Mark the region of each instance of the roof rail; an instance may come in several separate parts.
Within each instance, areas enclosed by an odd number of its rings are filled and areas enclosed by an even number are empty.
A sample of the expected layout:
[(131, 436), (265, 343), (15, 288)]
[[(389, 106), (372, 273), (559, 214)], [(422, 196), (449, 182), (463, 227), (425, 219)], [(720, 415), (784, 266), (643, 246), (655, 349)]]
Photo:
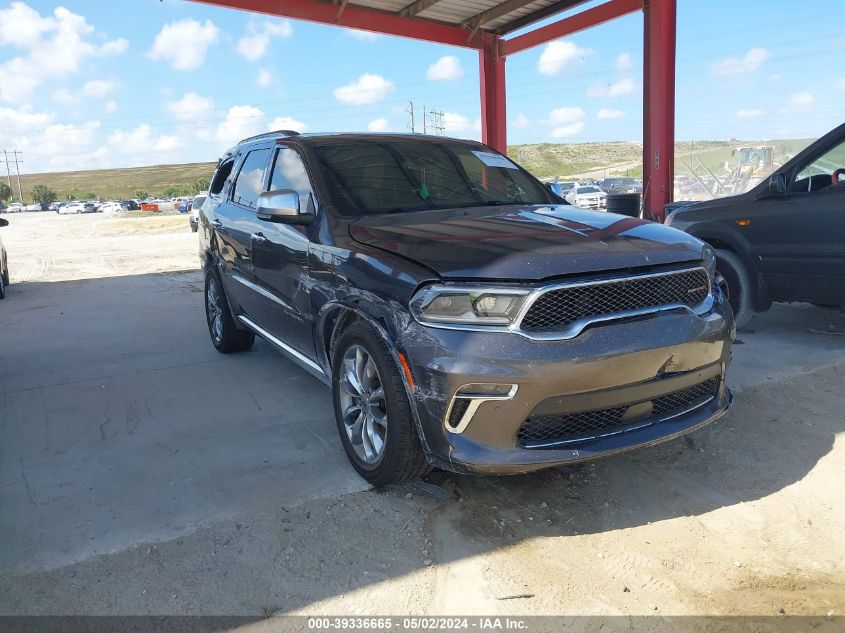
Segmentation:
[(247, 142), (268, 138), (274, 137), (279, 135), (287, 137), (292, 136), (298, 136), (299, 132), (291, 130), (277, 130), (242, 139), (237, 143), (240, 144)]

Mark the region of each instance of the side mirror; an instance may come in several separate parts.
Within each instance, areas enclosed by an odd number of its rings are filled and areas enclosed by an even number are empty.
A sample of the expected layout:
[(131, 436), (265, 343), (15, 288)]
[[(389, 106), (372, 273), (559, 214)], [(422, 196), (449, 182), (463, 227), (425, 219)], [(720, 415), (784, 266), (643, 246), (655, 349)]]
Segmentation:
[(786, 193), (786, 183), (783, 174), (779, 173), (775, 173), (770, 176), (768, 183), (768, 193), (771, 195), (782, 195)]
[(3, 227), (8, 226), (9, 223), (8, 220), (4, 219), (5, 218), (0, 218), (0, 227)]
[(260, 193), (257, 204), (257, 217), (262, 220), (279, 223), (290, 224), (308, 224), (313, 219), (313, 215), (301, 213), (299, 196), (297, 192), (289, 189), (284, 189)]

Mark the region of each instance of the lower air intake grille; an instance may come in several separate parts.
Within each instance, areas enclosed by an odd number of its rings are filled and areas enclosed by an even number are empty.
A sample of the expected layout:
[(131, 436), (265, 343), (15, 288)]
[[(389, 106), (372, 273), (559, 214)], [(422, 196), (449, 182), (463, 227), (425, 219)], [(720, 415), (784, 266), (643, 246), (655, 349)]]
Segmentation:
[[(528, 417), (520, 428), (517, 435), (520, 446), (527, 448), (536, 448), (557, 443), (566, 443), (589, 440), (599, 436), (622, 432), (629, 426), (640, 426), (644, 423), (652, 423), (669, 418), (704, 404), (718, 394), (719, 378), (716, 377), (684, 389), (655, 398), (650, 401), (638, 402), (611, 408), (566, 414)], [(625, 419), (626, 411), (631, 407), (648, 403), (652, 405), (650, 413), (639, 419)], [(643, 408), (648, 413), (648, 407)]]

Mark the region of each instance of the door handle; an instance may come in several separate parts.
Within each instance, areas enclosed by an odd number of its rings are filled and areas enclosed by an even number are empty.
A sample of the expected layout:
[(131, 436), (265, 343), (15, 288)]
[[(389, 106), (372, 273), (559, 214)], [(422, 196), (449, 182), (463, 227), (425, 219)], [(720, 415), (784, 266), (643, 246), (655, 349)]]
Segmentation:
[(267, 241), (267, 238), (260, 232), (255, 233), (251, 234), (251, 238), (255, 243), (260, 244), (261, 244)]
[(211, 224), (218, 228), (222, 227), (223, 224), (221, 220), (214, 218), (216, 219), (211, 220)]

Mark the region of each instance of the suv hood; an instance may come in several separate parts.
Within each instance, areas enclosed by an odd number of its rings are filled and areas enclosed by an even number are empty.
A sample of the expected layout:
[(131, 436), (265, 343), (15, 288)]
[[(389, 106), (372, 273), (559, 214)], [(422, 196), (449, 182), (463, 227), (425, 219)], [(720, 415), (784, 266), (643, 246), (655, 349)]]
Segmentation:
[(354, 240), (398, 255), (425, 266), (444, 278), (534, 280), (564, 275), (612, 270), (698, 260), (702, 258), (702, 243), (687, 234), (656, 223), (614, 214), (581, 210), (568, 205), (550, 206), (526, 205), (426, 211), (364, 217), (350, 224), (350, 235)]

